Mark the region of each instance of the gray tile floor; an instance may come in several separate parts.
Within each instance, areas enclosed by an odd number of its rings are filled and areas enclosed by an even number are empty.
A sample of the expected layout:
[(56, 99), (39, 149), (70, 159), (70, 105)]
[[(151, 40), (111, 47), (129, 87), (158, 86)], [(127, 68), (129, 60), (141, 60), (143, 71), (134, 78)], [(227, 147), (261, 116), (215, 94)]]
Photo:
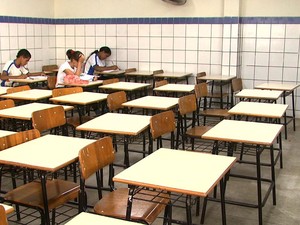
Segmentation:
[[(263, 225), (300, 225), (300, 205), (299, 201), (300, 197), (300, 153), (299, 149), (300, 143), (300, 120), (297, 120), (297, 131), (293, 132), (291, 124), (289, 126), (288, 139), (283, 141), (284, 168), (280, 169), (278, 163), (276, 166), (276, 179), (277, 201), (277, 205), (272, 205), (272, 199), (270, 196), (263, 210)], [(256, 199), (256, 182), (248, 180), (231, 177), (227, 183), (226, 198), (231, 199), (247, 200), (254, 203)], [(232, 225), (253, 225), (258, 224), (258, 218), (257, 209), (226, 204), (227, 224)], [(208, 201), (208, 204), (204, 224), (209, 225), (221, 224), (221, 218), (220, 203)], [(21, 221), (16, 221), (15, 213), (9, 216), (9, 225), (20, 224), (27, 224), (34, 225), (39, 224), (39, 220), (31, 221), (33, 214), (38, 215), (31, 210), (27, 210), (27, 218), (23, 213)], [(74, 216), (77, 212), (76, 207), (67, 205), (57, 210), (63, 214), (57, 217), (57, 224), (63, 224), (70, 217)], [(255, 173), (255, 167), (241, 164), (236, 164), (232, 172), (251, 174)], [(173, 215), (175, 219), (185, 219), (185, 210), (182, 208), (173, 208)], [(95, 191), (88, 191), (89, 204), (94, 204), (97, 198)], [(131, 164), (141, 159), (141, 154), (130, 154)], [(200, 217), (195, 215), (195, 206), (193, 209), (193, 222), (200, 225)], [(117, 161), (123, 161), (122, 148), (117, 153)], [(263, 168), (263, 175), (269, 177), (270, 173), (268, 168)], [(10, 180), (4, 178), (4, 188), (9, 188)], [(162, 224), (162, 219), (157, 219), (153, 225)], [(116, 173), (120, 172), (122, 168), (116, 168)], [(95, 183), (93, 179), (89, 181), (90, 185)], [(209, 143), (207, 148), (211, 148), (211, 143)], [(115, 187), (121, 187), (117, 183)], [(267, 159), (268, 155), (263, 156)], [(246, 156), (251, 158), (252, 156)]]

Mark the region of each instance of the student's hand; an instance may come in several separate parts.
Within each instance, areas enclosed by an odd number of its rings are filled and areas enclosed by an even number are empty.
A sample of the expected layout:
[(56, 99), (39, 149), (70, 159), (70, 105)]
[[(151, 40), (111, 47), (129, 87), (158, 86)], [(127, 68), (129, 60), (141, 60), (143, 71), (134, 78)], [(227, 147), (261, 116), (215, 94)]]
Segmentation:
[(22, 74), (21, 76), (20, 74), (20, 79), (26, 79), (28, 76), (26, 74)]
[(119, 69), (117, 65), (114, 65), (110, 67), (112, 68), (110, 69), (114, 70), (118, 70)]

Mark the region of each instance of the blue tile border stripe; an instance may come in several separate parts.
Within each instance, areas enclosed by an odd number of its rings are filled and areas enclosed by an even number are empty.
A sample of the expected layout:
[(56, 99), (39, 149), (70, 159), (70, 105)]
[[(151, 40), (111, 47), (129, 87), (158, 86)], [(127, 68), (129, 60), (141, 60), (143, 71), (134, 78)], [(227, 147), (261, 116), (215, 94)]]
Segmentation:
[(205, 17), (175, 17), (147, 18), (69, 18), (59, 19), (44, 18), (22, 17), (0, 16), (0, 23), (21, 23), (44, 24), (239, 24), (237, 23), (244, 24), (300, 24), (300, 17)]

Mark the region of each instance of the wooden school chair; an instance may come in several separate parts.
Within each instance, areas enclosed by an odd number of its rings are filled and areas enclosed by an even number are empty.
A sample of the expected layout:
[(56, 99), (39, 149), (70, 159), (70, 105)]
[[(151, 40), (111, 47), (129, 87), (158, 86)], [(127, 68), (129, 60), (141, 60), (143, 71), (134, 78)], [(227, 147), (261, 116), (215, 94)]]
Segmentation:
[[(113, 163), (115, 159), (115, 152), (113, 148), (112, 139), (108, 136), (94, 142), (80, 150), (79, 155), (79, 160), (81, 177), (80, 188), (80, 201), (81, 211), (85, 210), (87, 206), (85, 183), (87, 179), (96, 173), (98, 196), (100, 200), (94, 205), (94, 212), (101, 215), (106, 216), (123, 219), (126, 219), (126, 215), (128, 196), (128, 188), (119, 188), (114, 190), (112, 179), (114, 175), (113, 168)], [(146, 224), (151, 224), (166, 207), (169, 201), (169, 195), (161, 193), (158, 196), (154, 197), (157, 192), (149, 190), (143, 190), (135, 195), (138, 199), (133, 200), (131, 215), (131, 220), (142, 222)], [(101, 170), (107, 166), (109, 167), (109, 184), (112, 191), (102, 196), (101, 186), (103, 183)], [(154, 201), (148, 201), (152, 199)], [(145, 199), (145, 201), (140, 199)]]
[(30, 86), (26, 85), (21, 86), (13, 87), (7, 89), (7, 94), (15, 93), (18, 92), (29, 90), (31, 89)]
[[(1, 100), (0, 103), (0, 110), (15, 107), (15, 105), (14, 100), (8, 99), (4, 100)], [(0, 118), (0, 125), (1, 129), (9, 129), (9, 127), (11, 119), (5, 118)]]
[(221, 120), (225, 118), (230, 118), (231, 115), (229, 114), (227, 109), (209, 108), (207, 106), (207, 99), (209, 94), (208, 93), (207, 83), (198, 83), (200, 84), (196, 84), (194, 89), (196, 98), (197, 98), (197, 116), (198, 126), (200, 123), (200, 118), (202, 115), (203, 119), (203, 125), (207, 124), (206, 123), (206, 118), (209, 117), (217, 117)]
[(50, 76), (56, 76), (59, 68), (58, 65), (53, 64), (51, 65), (43, 65), (42, 67), (42, 71), (46, 74)]
[(4, 208), (1, 204), (0, 207), (0, 225), (8, 225), (8, 223), (6, 213)]
[[(73, 136), (75, 136), (76, 132), (76, 127), (83, 123), (84, 123), (94, 118), (88, 115), (82, 115), (80, 119), (79, 113), (75, 116), (73, 112), (73, 110), (71, 116), (67, 116), (67, 124), (73, 127)], [(83, 92), (83, 88), (81, 87), (70, 87), (68, 88), (57, 88), (52, 90), (52, 97), (57, 97), (66, 95), (71, 94), (79, 93)], [(88, 112), (89, 114), (89, 109), (86, 109)], [(80, 110), (79, 108), (78, 110)]]
[[(126, 82), (130, 82), (132, 77), (133, 76), (128, 76), (127, 73), (135, 72), (138, 70), (135, 68), (127, 68), (129, 69), (125, 69), (125, 80)], [(137, 78), (135, 76), (134, 80), (135, 78), (135, 82), (137, 82)]]
[(197, 105), (196, 98), (194, 94), (190, 94), (192, 95), (188, 95), (180, 97), (178, 103), (179, 107), (178, 108), (177, 132), (177, 136), (176, 141), (177, 149), (179, 146), (179, 138), (181, 135), (181, 142), (183, 151), (185, 149), (185, 145), (187, 138), (191, 138), (191, 145), (192, 143), (191, 149), (194, 150), (194, 144), (195, 138), (200, 139), (201, 139), (203, 134), (208, 131), (211, 127), (209, 126), (196, 126), (196, 121)]
[(149, 154), (153, 152), (153, 143), (155, 139), (157, 142), (157, 149), (163, 147), (163, 136), (166, 136), (168, 133), (170, 136), (170, 147), (172, 150), (175, 146), (174, 145), (174, 140), (175, 138), (174, 133), (176, 128), (175, 125), (175, 116), (173, 112), (174, 111), (169, 110), (152, 116), (150, 120), (150, 131), (151, 135), (149, 143)]
[[(154, 86), (154, 88), (157, 88), (168, 84), (169, 83), (166, 79), (162, 79), (164, 80), (155, 81)], [(157, 96), (166, 96), (169, 94), (162, 92), (158, 91), (154, 91), (154, 95)]]
[(121, 105), (126, 102), (127, 102), (127, 97), (125, 91), (120, 91), (112, 93), (107, 96), (107, 105), (109, 112), (119, 112), (124, 110), (124, 107)]
[(242, 80), (241, 78), (236, 78), (232, 79), (231, 83), (232, 93), (232, 102), (235, 104), (233, 104), (234, 106), (237, 102), (236, 97), (235, 99), (235, 95), (243, 89), (243, 85)]

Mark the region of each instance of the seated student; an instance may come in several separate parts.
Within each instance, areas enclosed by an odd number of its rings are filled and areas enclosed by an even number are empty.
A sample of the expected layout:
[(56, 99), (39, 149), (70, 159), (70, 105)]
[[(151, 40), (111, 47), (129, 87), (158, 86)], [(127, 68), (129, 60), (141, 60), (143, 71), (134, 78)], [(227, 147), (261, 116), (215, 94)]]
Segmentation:
[(101, 47), (100, 50), (96, 50), (90, 54), (86, 61), (84, 71), (85, 74), (93, 75), (95, 71), (102, 72), (108, 70), (117, 70), (118, 68), (119, 67), (115, 65), (109, 66), (106, 65), (106, 61), (105, 60), (111, 55), (111, 51), (109, 47), (105, 46), (103, 47)]
[(83, 53), (79, 51), (75, 51), (71, 49), (69, 49), (66, 53), (68, 60), (62, 64), (59, 68), (57, 75), (57, 77), (56, 88), (60, 87), (64, 87), (64, 80), (67, 75), (74, 75), (79, 77), (82, 72), (82, 66), (85, 59), (84, 55)]
[(31, 59), (31, 55), (29, 51), (26, 49), (23, 49), (19, 50), (16, 56), (16, 59), (8, 61), (4, 66), (3, 69), (0, 79), (1, 79), (1, 86), (16, 86), (19, 84), (15, 82), (14, 83), (9, 81), (9, 78), (20, 79), (26, 79), (28, 76), (45, 75), (44, 73), (29, 73), (29, 71), (27, 67), (26, 66), (30, 59)]

